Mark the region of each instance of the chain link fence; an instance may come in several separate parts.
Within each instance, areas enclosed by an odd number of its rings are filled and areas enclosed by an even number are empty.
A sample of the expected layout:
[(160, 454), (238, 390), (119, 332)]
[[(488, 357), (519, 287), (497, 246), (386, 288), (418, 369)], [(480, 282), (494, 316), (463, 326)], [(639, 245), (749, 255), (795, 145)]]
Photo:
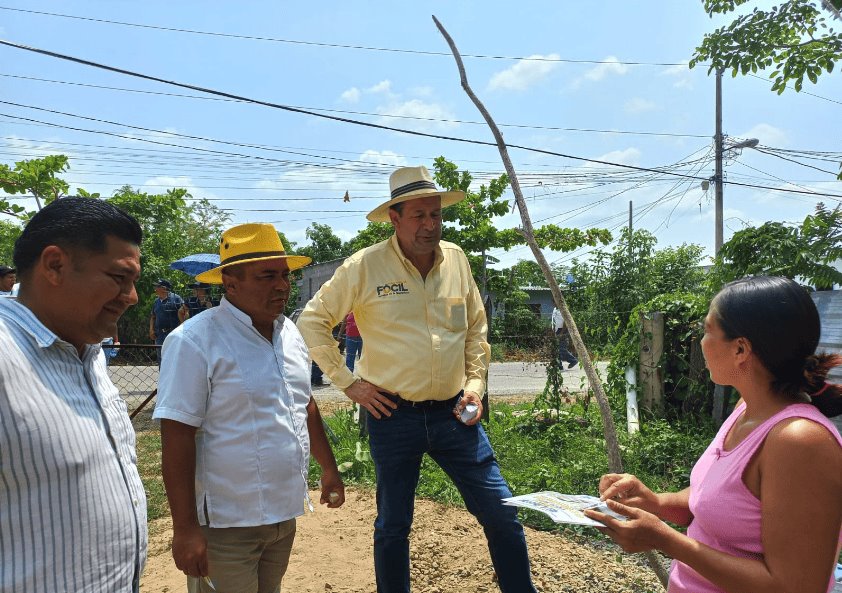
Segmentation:
[(126, 403), (134, 427), (137, 432), (157, 429), (152, 419), (152, 413), (158, 380), (158, 358), (160, 346), (145, 344), (121, 344), (116, 348), (105, 348), (110, 378), (117, 387), (121, 396)]

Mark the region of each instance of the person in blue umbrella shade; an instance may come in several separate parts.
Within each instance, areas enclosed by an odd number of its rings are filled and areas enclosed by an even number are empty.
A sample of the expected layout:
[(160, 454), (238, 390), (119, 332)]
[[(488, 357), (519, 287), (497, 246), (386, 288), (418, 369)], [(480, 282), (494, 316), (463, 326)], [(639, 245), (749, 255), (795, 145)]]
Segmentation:
[(187, 285), (193, 292), (192, 296), (188, 297), (182, 307), (182, 314), (186, 314), (184, 318), (190, 318), (194, 317), (205, 310), (219, 305), (219, 301), (211, 297), (209, 293), (210, 289), (210, 285), (200, 282), (197, 282)]
[[(157, 297), (153, 303), (150, 318), (150, 339), (154, 340), (156, 345), (162, 345), (167, 335), (186, 319), (187, 312), (180, 311), (185, 303), (179, 295), (172, 292), (172, 285), (167, 279), (159, 279), (153, 284)], [(158, 361), (160, 364), (160, 348), (158, 354)]]

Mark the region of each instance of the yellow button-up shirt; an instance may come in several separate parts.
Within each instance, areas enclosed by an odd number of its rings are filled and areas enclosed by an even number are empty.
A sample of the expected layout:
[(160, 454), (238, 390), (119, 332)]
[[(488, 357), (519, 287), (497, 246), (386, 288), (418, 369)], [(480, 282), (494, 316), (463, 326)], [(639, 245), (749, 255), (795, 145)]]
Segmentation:
[(307, 304), (297, 323), (314, 359), (338, 388), (345, 389), (357, 379), (349, 370), (330, 331), (348, 312), (353, 311), (364, 344), (362, 357), (355, 369), (359, 377), (379, 387), (399, 394), (403, 398), (411, 401), (448, 399), (463, 389), (483, 395), (490, 356), (485, 312), (466, 257), (458, 245), (442, 241), (436, 251), (434, 265), (425, 279), (400, 249), (397, 239), (394, 235), (389, 239), (362, 250), (349, 257)]

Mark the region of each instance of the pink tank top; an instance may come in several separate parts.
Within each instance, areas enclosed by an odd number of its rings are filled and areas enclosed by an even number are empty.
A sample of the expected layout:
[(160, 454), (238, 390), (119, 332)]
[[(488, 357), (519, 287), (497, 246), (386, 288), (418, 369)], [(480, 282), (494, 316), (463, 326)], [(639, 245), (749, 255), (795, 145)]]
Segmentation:
[[(690, 481), (689, 509), (694, 517), (687, 530), (688, 536), (713, 548), (738, 557), (759, 559), (763, 557), (761, 534), (761, 503), (748, 489), (742, 481), (744, 470), (773, 427), (785, 419), (795, 417), (805, 418), (825, 426), (842, 448), (842, 438), (832, 423), (811, 404), (792, 404), (754, 429), (746, 438), (730, 451), (724, 451), (724, 440), (731, 428), (747, 407), (742, 402), (724, 423), (714, 439), (692, 469)], [(714, 585), (685, 564), (673, 560), (667, 593), (724, 593), (722, 589)], [(833, 588), (834, 582), (832, 577), (827, 591)]]

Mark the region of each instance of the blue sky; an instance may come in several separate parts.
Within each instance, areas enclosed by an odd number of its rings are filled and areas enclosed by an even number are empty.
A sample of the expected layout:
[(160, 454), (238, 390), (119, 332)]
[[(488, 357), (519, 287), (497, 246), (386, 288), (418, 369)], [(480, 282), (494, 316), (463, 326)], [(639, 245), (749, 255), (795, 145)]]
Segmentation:
[[(430, 16), (436, 14), (464, 54), (538, 59), (465, 58), (469, 79), (511, 143), (581, 157), (651, 168), (674, 167), (677, 172), (700, 177), (713, 176), (714, 80), (702, 66), (690, 71), (685, 65), (704, 33), (727, 21), (707, 18), (700, 1), (578, 2), (349, 2), (345, 3), (100, 1), (0, 0), (0, 38), (163, 78), (377, 124), (483, 141), (493, 138), (460, 86), (455, 64), (448, 51)], [(0, 46), (0, 102), (0, 159), (6, 163), (57, 152), (71, 156), (70, 184), (107, 195), (125, 183), (155, 194), (177, 185), (230, 211), (235, 222), (268, 221), (300, 244), (311, 221), (327, 223), (345, 240), (364, 226), (364, 214), (388, 196), (388, 174), (395, 165), (428, 165), (441, 154), (482, 180), (504, 171), (496, 148), (414, 136), (342, 123), (240, 102), (218, 100), (198, 93)], [(833, 207), (841, 198), (810, 196), (809, 191), (842, 195), (842, 183), (833, 180), (841, 156), (842, 79), (837, 70), (802, 91), (775, 95), (766, 79), (724, 77), (724, 132), (733, 139), (758, 138), (762, 148), (835, 153), (822, 160), (781, 152), (827, 173), (753, 150), (731, 153), (726, 165), (725, 239), (745, 225), (771, 221), (801, 221), (821, 200)], [(713, 188), (703, 190), (699, 181), (642, 173), (514, 149), (511, 154), (533, 219), (574, 227), (616, 228), (627, 223), (629, 199), (634, 202), (634, 226), (654, 232), (661, 246), (697, 243), (713, 253)], [(23, 12), (9, 8), (170, 28), (270, 39), (249, 39), (135, 27)], [(527, 249), (494, 252), (504, 266), (530, 256)], [(575, 254), (547, 253), (549, 260), (565, 263)], [(517, 214), (498, 221), (500, 228), (519, 225)], [(49, 112), (45, 109), (114, 122), (97, 122)], [(783, 193), (734, 183), (806, 192)], [(329, 45), (352, 46), (409, 51), (379, 51)], [(145, 93), (79, 86), (119, 87)], [(174, 97), (154, 93), (173, 93), (201, 98)]]

